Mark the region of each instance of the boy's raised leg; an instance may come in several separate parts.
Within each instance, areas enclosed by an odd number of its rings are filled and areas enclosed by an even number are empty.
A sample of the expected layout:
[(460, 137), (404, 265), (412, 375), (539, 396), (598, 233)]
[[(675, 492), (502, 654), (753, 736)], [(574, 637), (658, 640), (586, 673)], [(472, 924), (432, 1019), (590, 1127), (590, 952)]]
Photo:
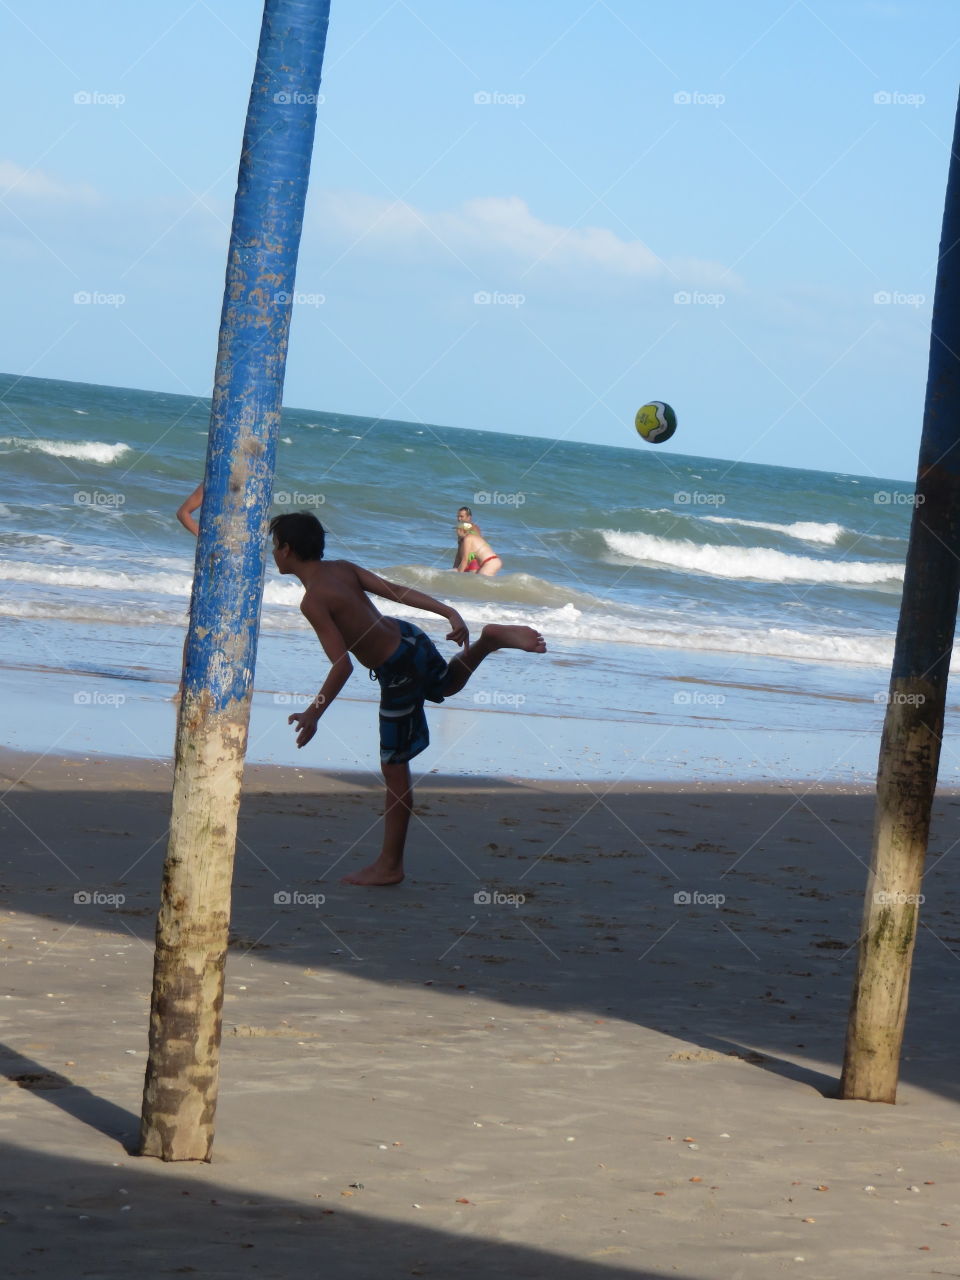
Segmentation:
[(364, 886), (386, 886), (400, 883), (404, 879), (403, 858), (413, 801), (409, 763), (381, 765), (386, 787), (383, 840), (381, 854), (374, 863), (358, 872), (343, 877), (341, 883)]
[(514, 649), (534, 653), (544, 653), (546, 649), (544, 638), (533, 628), (521, 625), (487, 624), (483, 629), (479, 638), (450, 662), (444, 692), (446, 697), (461, 691), (481, 662), (492, 653), (500, 649)]

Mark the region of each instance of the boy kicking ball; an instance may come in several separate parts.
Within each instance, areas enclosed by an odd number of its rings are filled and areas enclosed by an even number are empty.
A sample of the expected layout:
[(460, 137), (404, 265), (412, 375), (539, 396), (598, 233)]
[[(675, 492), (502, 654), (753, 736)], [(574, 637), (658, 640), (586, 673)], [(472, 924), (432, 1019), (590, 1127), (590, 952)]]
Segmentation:
[[(320, 691), (306, 710), (290, 715), (288, 722), (297, 726), (296, 745), (301, 749), (315, 736), (319, 719), (340, 692), (353, 671), (351, 655), (380, 682), (380, 759), (386, 787), (383, 846), (375, 863), (342, 879), (345, 884), (384, 886), (399, 883), (404, 878), (403, 855), (413, 802), (409, 762), (430, 743), (423, 702), (439, 702), (463, 689), (482, 661), (498, 649), (515, 649), (537, 654), (547, 651), (543, 637), (530, 626), (486, 624), (478, 640), (470, 644), (467, 627), (457, 611), (424, 593), (389, 582), (349, 561), (324, 561), (325, 532), (317, 517), (302, 512), (277, 516), (270, 522), (275, 563), (280, 573), (297, 575), (306, 590), (300, 608), (314, 629), (332, 666)], [(447, 638), (463, 648), (448, 664), (425, 633), (409, 622), (381, 615), (366, 593), (441, 616), (452, 626)]]

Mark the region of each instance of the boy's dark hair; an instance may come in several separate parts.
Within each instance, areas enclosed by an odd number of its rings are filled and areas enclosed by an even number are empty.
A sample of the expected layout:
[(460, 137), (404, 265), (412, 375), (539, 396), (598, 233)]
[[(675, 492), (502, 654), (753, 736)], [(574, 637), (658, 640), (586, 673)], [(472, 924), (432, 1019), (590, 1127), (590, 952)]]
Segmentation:
[(287, 513), (274, 517), (270, 522), (269, 531), (276, 539), (279, 546), (288, 546), (297, 558), (306, 561), (323, 559), (325, 545), (325, 531), (321, 523), (314, 515), (307, 513)]
[(464, 504), (458, 508), (458, 512), (463, 511), (472, 518), (472, 512), (470, 508)]

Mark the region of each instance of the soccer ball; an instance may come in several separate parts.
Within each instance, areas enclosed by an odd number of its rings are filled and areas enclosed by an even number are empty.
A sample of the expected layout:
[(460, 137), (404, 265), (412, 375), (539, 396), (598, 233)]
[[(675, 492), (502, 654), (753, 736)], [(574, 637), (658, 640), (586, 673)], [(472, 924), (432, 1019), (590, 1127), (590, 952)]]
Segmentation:
[(635, 424), (638, 434), (649, 443), (659, 444), (669, 440), (673, 435), (677, 426), (676, 414), (670, 405), (656, 401), (645, 404), (636, 413)]

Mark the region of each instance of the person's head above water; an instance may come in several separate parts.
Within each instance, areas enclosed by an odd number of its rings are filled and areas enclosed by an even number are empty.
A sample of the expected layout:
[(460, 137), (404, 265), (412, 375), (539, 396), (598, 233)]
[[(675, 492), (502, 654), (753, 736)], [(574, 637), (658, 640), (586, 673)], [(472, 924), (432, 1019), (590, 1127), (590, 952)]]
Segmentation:
[(457, 527), (456, 531), (459, 538), (476, 531), (476, 527), (473, 523), (473, 517), (471, 509), (465, 506), (461, 506), (457, 512)]
[(270, 521), (269, 532), (273, 536), (275, 559), (278, 552), (284, 552), (300, 561), (318, 561), (323, 558), (325, 546), (325, 531), (321, 523), (314, 515), (307, 513), (287, 513), (275, 517)]

